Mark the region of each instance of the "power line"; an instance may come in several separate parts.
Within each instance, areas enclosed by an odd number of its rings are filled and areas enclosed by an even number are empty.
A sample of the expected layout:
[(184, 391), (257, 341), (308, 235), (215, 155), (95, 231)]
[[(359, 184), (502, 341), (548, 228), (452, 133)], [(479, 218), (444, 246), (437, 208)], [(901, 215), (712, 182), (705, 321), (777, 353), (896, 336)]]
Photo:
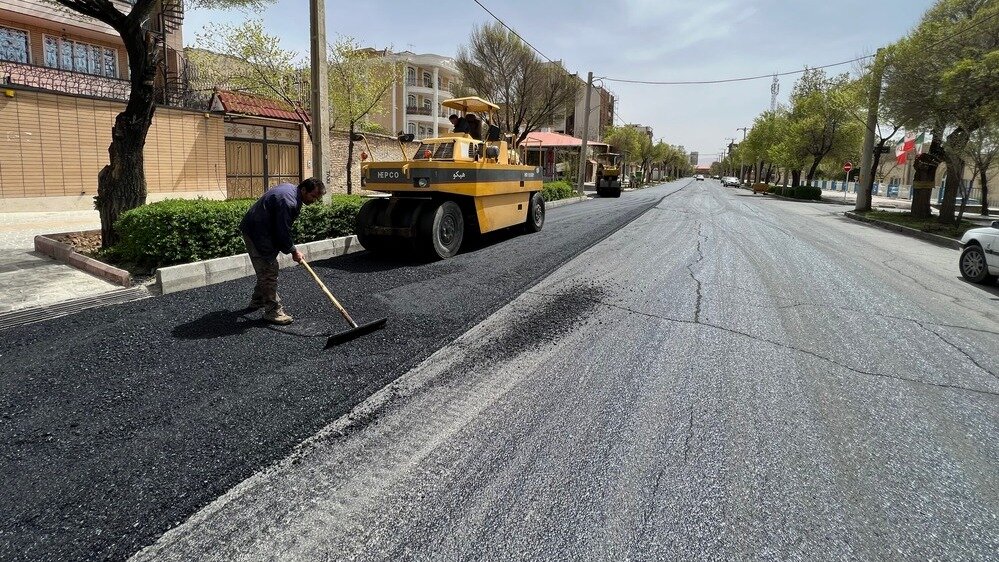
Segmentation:
[(497, 16), (490, 10), (479, 0), (474, 0), (476, 3), (499, 23), (532, 49), (539, 55), (550, 63), (555, 64), (555, 61), (548, 57), (524, 38), (516, 31)]
[(724, 79), (710, 80), (674, 81), (651, 81), (641, 80), (621, 79), (606, 77), (601, 77), (602, 80), (614, 82), (653, 85), (684, 85), (713, 84), (748, 81), (790, 75), (800, 74), (809, 70), (822, 69), (849, 64), (874, 57), (874, 55), (864, 55), (850, 60), (813, 67), (807, 67), (804, 69), (779, 73), (771, 73), (763, 75)]

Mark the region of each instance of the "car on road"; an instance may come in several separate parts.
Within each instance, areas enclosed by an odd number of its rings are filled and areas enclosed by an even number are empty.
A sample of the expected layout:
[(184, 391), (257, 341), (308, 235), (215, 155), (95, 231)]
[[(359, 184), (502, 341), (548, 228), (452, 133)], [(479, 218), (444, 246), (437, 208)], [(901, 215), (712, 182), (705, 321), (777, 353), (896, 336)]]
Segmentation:
[(734, 177), (722, 177), (722, 185), (726, 187), (738, 187), (742, 184), (739, 179)]
[(993, 221), (990, 227), (977, 228), (969, 230), (962, 236), (961, 245), (963, 249), (959, 261), (959, 271), (966, 280), (976, 283), (993, 283), (999, 276), (999, 221)]
[(696, 174), (698, 175), (695, 175), (695, 180), (700, 181), (704, 181), (704, 176), (700, 174)]

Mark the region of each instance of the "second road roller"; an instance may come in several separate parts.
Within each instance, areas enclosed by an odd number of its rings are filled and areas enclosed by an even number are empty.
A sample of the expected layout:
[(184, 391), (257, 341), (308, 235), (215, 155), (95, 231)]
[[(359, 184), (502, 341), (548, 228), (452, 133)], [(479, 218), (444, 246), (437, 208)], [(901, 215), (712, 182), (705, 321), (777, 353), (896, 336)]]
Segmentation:
[(443, 259), (455, 256), (468, 233), (485, 233), (511, 227), (520, 228), (527, 232), (539, 232), (545, 223), (545, 205), (542, 196), (542, 176), (540, 168), (519, 164), (519, 156), (494, 123), (498, 106), (478, 97), (465, 97), (444, 101), (441, 106), (463, 113), (458, 130), (467, 130), (470, 122), (480, 131), (478, 114), (485, 118), (482, 133), (454, 132), (423, 140), (411, 158), (406, 153), (401, 141), (412, 140), (412, 135), (399, 135), (402, 160), (364, 162), (361, 166), (361, 182), (364, 189), (388, 193), (388, 197), (375, 198), (366, 202), (358, 212), (356, 230), (360, 245), (375, 253), (413, 254), (433, 259)]

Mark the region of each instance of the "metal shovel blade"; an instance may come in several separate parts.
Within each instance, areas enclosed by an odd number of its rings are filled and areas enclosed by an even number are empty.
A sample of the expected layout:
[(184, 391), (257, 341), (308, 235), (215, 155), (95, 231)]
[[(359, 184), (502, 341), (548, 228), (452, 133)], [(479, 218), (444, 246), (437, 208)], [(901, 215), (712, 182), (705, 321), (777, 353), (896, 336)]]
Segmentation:
[(375, 331), (384, 327), (388, 318), (382, 318), (333, 335), (329, 337), (324, 349), (328, 349), (332, 347), (352, 340)]

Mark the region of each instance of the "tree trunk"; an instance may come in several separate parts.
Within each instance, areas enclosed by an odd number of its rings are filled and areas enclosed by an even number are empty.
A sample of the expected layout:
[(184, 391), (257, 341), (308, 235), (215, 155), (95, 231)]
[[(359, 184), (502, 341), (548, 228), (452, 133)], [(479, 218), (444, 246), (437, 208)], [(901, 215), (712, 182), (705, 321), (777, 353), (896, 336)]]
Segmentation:
[(981, 202), (982, 204), (980, 214), (983, 216), (990, 216), (987, 181), (987, 175), (986, 170), (980, 170), (981, 186)]
[(355, 122), (350, 122), (348, 138), (348, 150), (346, 164), (346, 190), (347, 194), (352, 194), (352, 162), (354, 143), (353, 139), (355, 128)]
[(801, 183), (801, 178), (802, 170), (792, 170), (791, 174), (792, 176), (792, 188), (798, 188)]
[(946, 187), (938, 219), (941, 224), (955, 224), (955, 210), (957, 198), (962, 189), (963, 177), (965, 162), (961, 155), (968, 143), (969, 135), (965, 129), (958, 127), (947, 138), (945, 149), (947, 161), (946, 176)]
[(823, 157), (815, 157), (806, 177), (806, 182), (810, 185), (814, 177), (816, 169), (817, 169)]
[(914, 172), (912, 186), (912, 194), (911, 215), (920, 218), (928, 218), (932, 215), (930, 203), (932, 190), (935, 184), (935, 179), (937, 170), (944, 157), (941, 135), (938, 130), (934, 130), (933, 137), (929, 151), (917, 156), (913, 165)]
[(123, 212), (143, 205), (146, 199), (147, 189), (144, 173), (144, 146), (155, 108), (154, 87), (156, 71), (159, 64), (159, 51), (152, 33), (148, 34), (137, 25), (118, 29), (128, 54), (130, 70), (130, 94), (126, 109), (116, 116), (112, 132), (112, 141), (109, 147), (109, 164), (102, 168), (98, 175), (98, 191), (94, 200), (101, 219), (102, 247), (107, 248), (118, 242), (119, 237), (114, 225)]
[(881, 151), (887, 139), (882, 138), (879, 143), (875, 146), (869, 175), (868, 184), (861, 192), (863, 198), (861, 208), (867, 210), (871, 210), (872, 206), (873, 187), (876, 180), (876, 174), (879, 166), (882, 153)]

